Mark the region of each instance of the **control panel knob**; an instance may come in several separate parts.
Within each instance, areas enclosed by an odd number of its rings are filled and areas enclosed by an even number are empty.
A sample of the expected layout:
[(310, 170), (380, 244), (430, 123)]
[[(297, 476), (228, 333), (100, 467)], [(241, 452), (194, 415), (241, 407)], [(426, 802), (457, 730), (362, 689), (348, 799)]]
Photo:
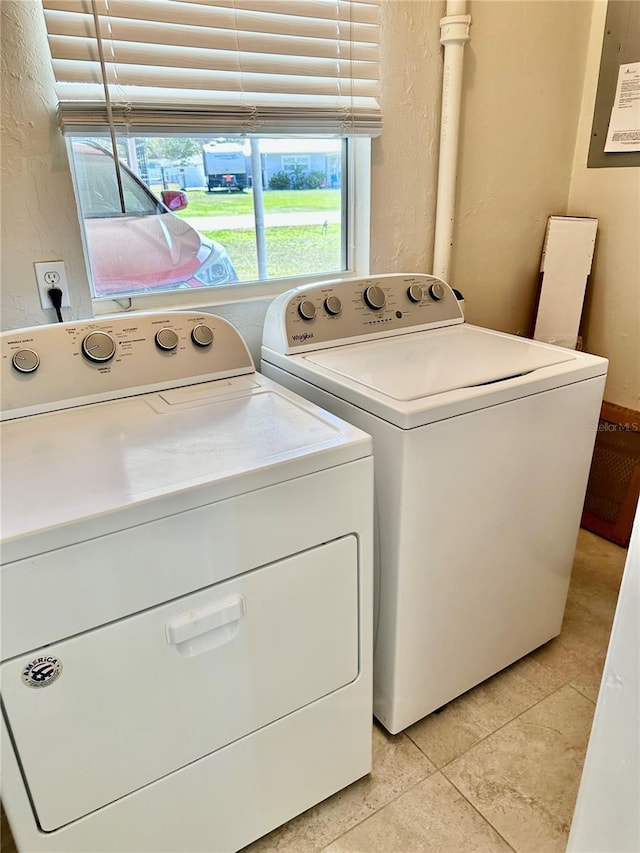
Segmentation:
[(22, 349), (14, 353), (12, 360), (13, 367), (21, 373), (31, 373), (38, 369), (40, 362), (38, 354), (34, 350), (28, 349)]
[(86, 358), (97, 363), (103, 363), (112, 359), (116, 351), (116, 342), (110, 334), (96, 331), (88, 334), (82, 341), (82, 351)]
[(303, 300), (298, 306), (298, 312), (300, 316), (303, 320), (309, 321), (313, 319), (316, 315), (316, 308), (313, 302), (309, 300)]
[(191, 332), (193, 343), (200, 347), (207, 347), (211, 345), (213, 341), (213, 331), (207, 324), (198, 324)]
[(165, 327), (156, 333), (155, 338), (156, 345), (162, 350), (167, 351), (171, 351), (177, 348), (179, 340), (178, 336), (173, 329)]
[(373, 310), (379, 310), (383, 308), (386, 302), (386, 296), (383, 290), (379, 286), (373, 285), (366, 288), (363, 295), (365, 303)]
[(407, 295), (410, 301), (414, 303), (419, 303), (422, 301), (424, 294), (422, 286), (418, 284), (411, 284), (407, 290)]
[(339, 298), (335, 296), (330, 296), (325, 299), (324, 303), (324, 307), (327, 313), (333, 316), (339, 315), (342, 309), (342, 304)]
[(446, 290), (444, 284), (441, 282), (435, 282), (429, 286), (429, 293), (432, 298), (437, 301), (442, 299), (446, 294)]

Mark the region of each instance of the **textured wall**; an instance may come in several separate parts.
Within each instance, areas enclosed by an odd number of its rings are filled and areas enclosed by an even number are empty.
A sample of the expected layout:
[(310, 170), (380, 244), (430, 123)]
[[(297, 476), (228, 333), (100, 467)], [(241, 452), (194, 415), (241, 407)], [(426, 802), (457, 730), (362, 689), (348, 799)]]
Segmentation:
[(1, 0), (2, 53), (1, 152), (2, 187), (0, 222), (2, 242), (0, 293), (2, 304), (2, 328), (7, 329), (50, 322), (56, 318), (52, 309), (43, 312), (38, 296), (33, 266), (33, 261), (65, 259), (72, 309), (63, 309), (65, 320), (92, 316), (92, 312), (74, 196), (64, 143), (55, 123), (55, 102), (52, 73), (45, 40), (41, 4), (32, 0)]
[(437, 176), (442, 68), (439, 22), (444, 13), (445, 3), (434, 0), (384, 0), (382, 7), (382, 40), (383, 46), (382, 108), (385, 119), (383, 135), (372, 143), (372, 171), (371, 272), (432, 272), (433, 236)]
[(253, 357), (256, 368), (260, 368), (262, 336), (265, 314), (272, 300), (268, 298), (259, 300), (248, 300), (244, 302), (232, 303), (202, 308), (205, 310), (217, 314), (230, 322), (241, 332)]
[(535, 0), (471, 0), (468, 7), (472, 17), (471, 40), (465, 51), (457, 209), (451, 282), (466, 296), (467, 317), (470, 322), (514, 333), (530, 331), (540, 257), (548, 215), (566, 213), (589, 34), (591, 3), (580, 0), (555, 0), (546, 3)]
[(583, 327), (584, 349), (610, 358), (605, 400), (640, 411), (640, 167), (586, 169), (586, 165), (596, 91), (606, 12), (606, 2), (595, 3), (586, 77), (582, 103), (569, 200), (569, 213), (599, 217), (599, 226), (595, 255)]

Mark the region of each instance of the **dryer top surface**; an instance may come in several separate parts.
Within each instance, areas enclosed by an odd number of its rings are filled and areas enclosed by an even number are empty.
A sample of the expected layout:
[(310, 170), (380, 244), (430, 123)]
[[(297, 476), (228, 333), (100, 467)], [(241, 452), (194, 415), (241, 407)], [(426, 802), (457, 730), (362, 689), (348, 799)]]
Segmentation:
[[(370, 440), (367, 435), (257, 374), (50, 412), (0, 424), (2, 448), (2, 541), (4, 562), (244, 493), (370, 455)], [(41, 541), (30, 545), (29, 538)]]

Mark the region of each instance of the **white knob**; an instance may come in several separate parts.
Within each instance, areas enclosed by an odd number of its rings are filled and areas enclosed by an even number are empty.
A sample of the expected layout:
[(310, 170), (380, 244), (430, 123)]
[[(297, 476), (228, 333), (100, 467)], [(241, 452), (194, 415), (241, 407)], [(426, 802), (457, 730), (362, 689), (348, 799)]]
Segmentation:
[(383, 308), (386, 302), (386, 297), (384, 291), (378, 285), (373, 285), (366, 288), (363, 295), (365, 303), (374, 310), (379, 310)]
[(86, 358), (97, 363), (103, 363), (109, 361), (114, 355), (116, 351), (116, 343), (112, 336), (104, 332), (91, 332), (82, 340), (82, 351)]
[(407, 295), (410, 301), (414, 303), (418, 303), (422, 301), (424, 293), (421, 285), (417, 284), (412, 284), (407, 290)]
[(442, 299), (446, 294), (446, 290), (444, 284), (438, 281), (430, 285), (429, 292), (432, 298), (437, 301)]
[(325, 309), (328, 314), (335, 316), (341, 313), (342, 307), (341, 301), (338, 297), (334, 296), (330, 296), (325, 299), (324, 304)]
[(38, 369), (40, 361), (38, 354), (34, 350), (28, 349), (22, 349), (14, 353), (12, 360), (13, 367), (21, 373), (31, 373)]
[(200, 347), (207, 347), (211, 345), (213, 341), (213, 331), (207, 324), (198, 324), (192, 331), (191, 336), (194, 344)]
[(163, 328), (156, 333), (155, 338), (156, 345), (162, 350), (167, 351), (171, 351), (176, 349), (179, 341), (178, 336), (174, 330), (170, 328)]
[(303, 300), (298, 306), (298, 312), (300, 316), (303, 320), (309, 321), (315, 318), (316, 314), (316, 308), (313, 302), (309, 300)]

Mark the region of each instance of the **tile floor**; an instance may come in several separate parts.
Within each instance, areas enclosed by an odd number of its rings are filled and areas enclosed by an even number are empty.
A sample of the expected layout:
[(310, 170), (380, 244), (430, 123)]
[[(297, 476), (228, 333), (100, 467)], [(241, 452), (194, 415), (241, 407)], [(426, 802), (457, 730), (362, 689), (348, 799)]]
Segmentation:
[[(533, 853), (552, 853), (565, 849), (625, 559), (626, 551), (581, 529), (561, 636), (399, 735), (391, 736), (375, 724), (373, 773), (246, 848), (242, 853), (401, 853), (466, 853), (470, 851)], [(2, 853), (15, 852), (3, 815)]]

